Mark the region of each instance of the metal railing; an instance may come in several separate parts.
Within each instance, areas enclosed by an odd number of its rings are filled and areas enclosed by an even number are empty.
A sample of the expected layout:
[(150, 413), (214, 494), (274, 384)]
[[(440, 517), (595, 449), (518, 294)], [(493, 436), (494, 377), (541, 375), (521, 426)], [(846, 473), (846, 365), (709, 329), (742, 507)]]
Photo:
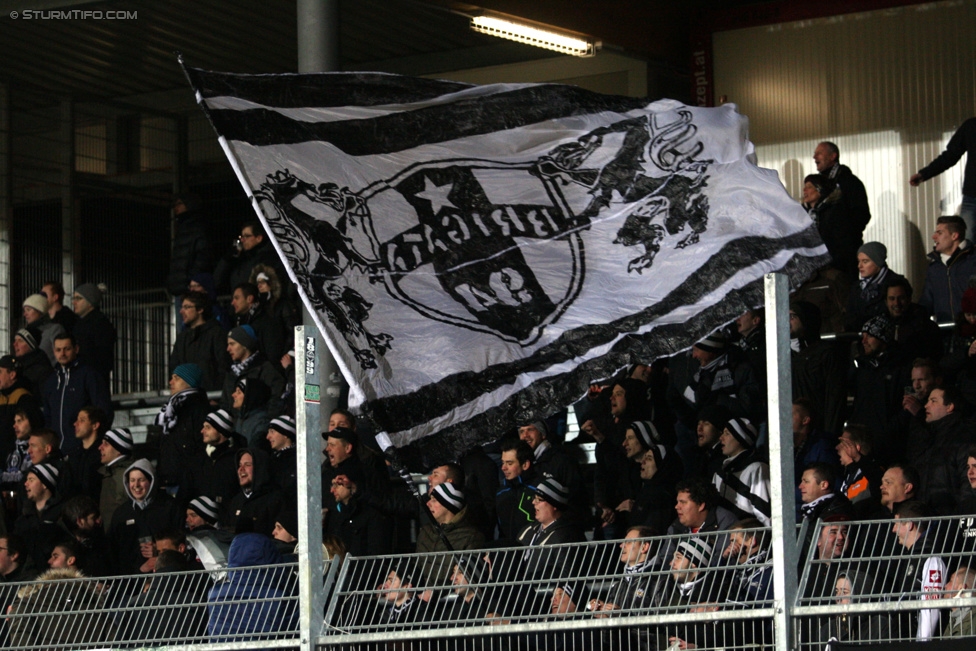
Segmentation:
[[(972, 621), (976, 600), (973, 595), (976, 571), (976, 517), (962, 517), (822, 523), (811, 529), (810, 551), (802, 573), (793, 614), (795, 638), (801, 649), (822, 648), (832, 638), (841, 642), (878, 643), (974, 635)], [(953, 623), (963, 623), (967, 617), (969, 626), (952, 629)]]
[[(770, 528), (628, 540), (372, 557), (347, 557), (329, 562), (324, 573), (324, 611), (310, 613), (315, 644), (324, 649), (674, 649), (758, 649), (774, 647), (772, 619), (777, 607), (771, 580), (775, 560), (769, 555)], [(211, 567), (208, 571), (104, 578), (60, 578), (52, 576), (21, 584), (0, 584), (0, 600), (11, 607), (2, 625), (6, 650), (166, 647), (211, 649), (283, 648), (299, 646), (299, 614), (309, 605), (298, 600), (298, 564), (292, 563), (254, 568)], [(972, 594), (976, 573), (967, 571), (976, 550), (976, 517), (828, 523), (799, 529), (811, 542), (795, 600), (786, 604), (793, 622), (792, 649), (825, 649), (832, 638), (844, 643), (881, 643), (955, 636), (976, 638), (973, 628), (976, 599)]]
[(213, 649), (276, 648), (297, 646), (298, 630), (297, 563), (268, 566), (102, 578), (81, 577), (72, 570), (51, 570), (32, 582), (0, 584), (0, 601), (9, 610), (0, 627), (4, 648), (10, 651), (123, 648), (188, 645)]
[[(460, 649), (477, 648), (665, 648), (690, 644), (698, 648), (743, 648), (770, 645), (772, 630), (771, 560), (765, 552), (746, 553), (727, 532), (696, 535), (693, 546), (690, 537), (682, 536), (603, 542), (440, 553), (415, 556), (346, 558), (328, 603), (320, 645), (328, 648), (369, 647), (394, 640), (414, 648)], [(768, 541), (768, 530), (743, 530), (740, 535), (750, 541)], [(695, 557), (711, 555), (707, 562)]]

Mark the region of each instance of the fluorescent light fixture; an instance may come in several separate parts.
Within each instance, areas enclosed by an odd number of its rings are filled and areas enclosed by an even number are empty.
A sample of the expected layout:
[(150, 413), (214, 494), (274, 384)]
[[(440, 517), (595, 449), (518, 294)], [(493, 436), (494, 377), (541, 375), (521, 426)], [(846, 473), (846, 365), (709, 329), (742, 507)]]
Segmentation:
[(597, 43), (552, 32), (509, 21), (487, 16), (474, 16), (471, 21), (471, 29), (478, 32), (578, 57), (590, 57), (595, 55)]

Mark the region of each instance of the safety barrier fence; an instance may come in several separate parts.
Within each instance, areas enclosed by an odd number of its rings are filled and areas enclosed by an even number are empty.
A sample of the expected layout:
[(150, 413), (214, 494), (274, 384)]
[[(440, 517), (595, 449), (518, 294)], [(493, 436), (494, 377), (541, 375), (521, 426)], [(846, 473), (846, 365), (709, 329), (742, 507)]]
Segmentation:
[(3, 636), (2, 648), (12, 651), (71, 649), (107, 649), (190, 646), (202, 649), (288, 648), (297, 646), (299, 605), (297, 595), (297, 563), (268, 566), (100, 578), (61, 578), (70, 575), (70, 571), (53, 570), (30, 582), (0, 584), (0, 600), (7, 614), (0, 626)]
[(329, 601), (320, 646), (328, 648), (381, 648), (392, 640), (413, 649), (607, 649), (696, 648), (741, 648), (771, 645), (772, 626), (771, 561), (766, 552), (769, 530), (746, 530), (734, 533), (704, 533), (693, 537), (679, 536), (592, 543), (435, 553), (421, 556), (346, 558)]
[(976, 600), (973, 589), (976, 584), (976, 517), (913, 518), (906, 516), (890, 520), (821, 523), (809, 529), (810, 548), (800, 578), (795, 605), (793, 609), (795, 646), (807, 649), (822, 649), (831, 638), (846, 643), (882, 643), (931, 640), (947, 637), (973, 637)]
[[(324, 570), (324, 612), (310, 613), (314, 642), (322, 649), (626, 649), (773, 649), (773, 615), (779, 607), (789, 607), (793, 625), (790, 649), (825, 649), (829, 642), (880, 644), (946, 637), (974, 637), (976, 565), (976, 518), (946, 517), (829, 523), (799, 528), (801, 544), (807, 549), (795, 598), (785, 602), (773, 596), (769, 528), (616, 541), (373, 557), (348, 557), (331, 561)], [(11, 605), (3, 624), (5, 648), (17, 651), (32, 649), (173, 648), (213, 649), (298, 648), (303, 603), (298, 600), (298, 563), (252, 568), (224, 568), (210, 564), (208, 571), (105, 578), (80, 578), (0, 585), (3, 606)]]

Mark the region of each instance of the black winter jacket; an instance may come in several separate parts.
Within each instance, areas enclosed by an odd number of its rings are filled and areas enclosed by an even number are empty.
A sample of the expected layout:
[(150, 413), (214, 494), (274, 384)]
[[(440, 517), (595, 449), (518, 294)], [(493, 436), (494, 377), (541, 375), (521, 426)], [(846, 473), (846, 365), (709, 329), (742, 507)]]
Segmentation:
[(205, 229), (203, 217), (195, 211), (187, 211), (177, 216), (170, 267), (166, 280), (167, 291), (174, 296), (182, 296), (187, 290), (190, 279), (197, 273), (212, 273), (214, 264), (212, 251)]
[(230, 358), (227, 352), (227, 334), (214, 318), (197, 327), (185, 329), (178, 334), (169, 358), (169, 372), (173, 372), (177, 366), (186, 363), (196, 363), (203, 372), (200, 387), (206, 391), (222, 390), (224, 378), (230, 369)]

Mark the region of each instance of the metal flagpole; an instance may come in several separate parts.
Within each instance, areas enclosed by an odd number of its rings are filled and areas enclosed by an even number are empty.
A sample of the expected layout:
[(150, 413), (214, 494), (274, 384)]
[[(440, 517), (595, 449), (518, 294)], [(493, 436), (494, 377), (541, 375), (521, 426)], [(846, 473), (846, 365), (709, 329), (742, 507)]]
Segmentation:
[(791, 647), (792, 634), (790, 613), (794, 605), (797, 586), (797, 547), (796, 542), (792, 423), (792, 400), (789, 316), (789, 280), (786, 274), (765, 274), (765, 300), (770, 476), (772, 520), (772, 539), (774, 614), (774, 641), (776, 651), (788, 651)]

